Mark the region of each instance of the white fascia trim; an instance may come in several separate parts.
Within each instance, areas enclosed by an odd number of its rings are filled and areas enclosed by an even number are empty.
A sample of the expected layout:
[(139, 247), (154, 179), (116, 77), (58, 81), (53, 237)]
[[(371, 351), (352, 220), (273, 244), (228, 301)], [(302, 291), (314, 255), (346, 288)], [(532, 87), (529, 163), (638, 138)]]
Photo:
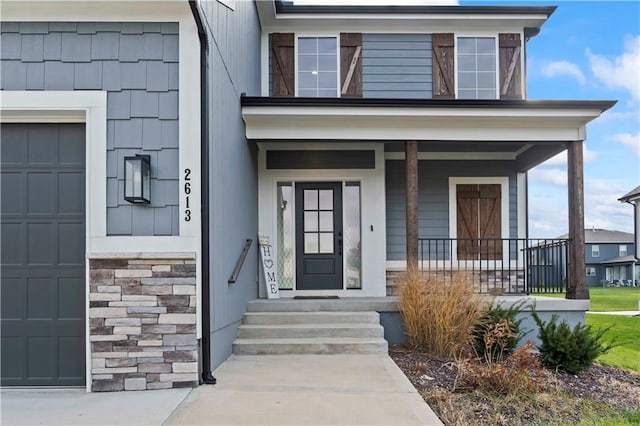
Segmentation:
[(518, 233), (517, 237), (522, 239), (523, 238), (527, 238), (527, 199), (528, 195), (527, 180), (527, 173), (526, 172), (522, 173), (517, 173), (517, 207)]
[[(516, 154), (511, 152), (418, 152), (418, 160), (497, 160), (507, 161), (516, 159)], [(405, 152), (385, 152), (385, 160), (405, 160)]]
[(425, 28), (431, 33), (442, 32), (455, 32), (459, 30), (493, 30), (497, 29), (502, 32), (521, 32), (524, 28), (541, 27), (548, 18), (545, 14), (534, 15), (512, 14), (508, 15), (492, 14), (375, 14), (295, 14), (291, 13), (277, 14), (273, 6), (265, 3), (273, 2), (257, 2), (262, 28), (264, 32), (286, 32), (322, 29), (342, 32), (401, 33), (426, 33)]
[(269, 34), (265, 33), (261, 33), (261, 38), (261, 96), (265, 97), (270, 96), (269, 89), (269, 73), (270, 61), (269, 38)]
[[(498, 177), (449, 177), (449, 237), (453, 239), (457, 239), (457, 206), (456, 185), (461, 184), (497, 184), (501, 185), (501, 238), (511, 238), (509, 231), (509, 178), (506, 176), (500, 176)], [(452, 250), (452, 262), (457, 261), (457, 250)], [(508, 256), (509, 251), (507, 250), (505, 252)]]

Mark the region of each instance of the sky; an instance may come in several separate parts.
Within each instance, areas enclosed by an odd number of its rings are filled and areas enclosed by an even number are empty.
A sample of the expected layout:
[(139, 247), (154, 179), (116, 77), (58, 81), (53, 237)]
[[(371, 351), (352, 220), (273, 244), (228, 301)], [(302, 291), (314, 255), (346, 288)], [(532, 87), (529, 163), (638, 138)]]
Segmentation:
[[(461, 5), (558, 5), (557, 9), (543, 26), (541, 32), (527, 43), (527, 99), (594, 100), (618, 100), (615, 106), (588, 125), (584, 151), (585, 197), (585, 227), (633, 232), (633, 206), (616, 200), (640, 184), (640, 1), (507, 1), (461, 0)], [(560, 236), (568, 231), (566, 152), (529, 171), (529, 234), (531, 238)], [(456, 4), (456, 0), (298, 0), (297, 3), (350, 4)]]
[[(585, 192), (585, 227), (633, 232), (633, 206), (618, 202), (618, 198), (640, 184), (640, 1), (615, 2), (611, 1), (561, 1), (556, 2), (526, 2), (532, 5), (546, 5), (555, 4), (559, 7), (544, 25), (539, 35), (529, 41), (527, 55), (528, 99), (618, 100), (617, 105), (587, 126), (584, 156)], [(566, 155), (559, 155), (529, 172), (529, 236), (534, 237), (555, 237), (567, 232), (568, 224), (566, 178)], [(482, 4), (478, 2), (464, 2), (461, 4)], [(519, 2), (495, 4), (525, 4)]]

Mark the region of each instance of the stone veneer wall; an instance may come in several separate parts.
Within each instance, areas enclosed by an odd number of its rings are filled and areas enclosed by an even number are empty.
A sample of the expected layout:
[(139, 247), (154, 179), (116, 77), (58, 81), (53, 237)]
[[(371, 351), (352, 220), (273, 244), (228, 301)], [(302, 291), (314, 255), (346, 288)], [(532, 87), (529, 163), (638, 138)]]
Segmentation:
[(196, 331), (196, 266), (194, 258), (130, 259), (90, 259), (90, 282), (89, 309), (91, 360), (91, 390), (96, 391), (145, 390), (198, 386), (198, 355)]

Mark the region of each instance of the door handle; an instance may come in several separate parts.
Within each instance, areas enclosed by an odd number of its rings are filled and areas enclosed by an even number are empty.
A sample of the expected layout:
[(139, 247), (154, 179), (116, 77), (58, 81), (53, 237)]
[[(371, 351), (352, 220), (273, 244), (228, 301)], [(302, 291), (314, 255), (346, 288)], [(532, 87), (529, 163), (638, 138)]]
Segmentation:
[(338, 232), (338, 254), (341, 255), (342, 255), (343, 247), (342, 232)]

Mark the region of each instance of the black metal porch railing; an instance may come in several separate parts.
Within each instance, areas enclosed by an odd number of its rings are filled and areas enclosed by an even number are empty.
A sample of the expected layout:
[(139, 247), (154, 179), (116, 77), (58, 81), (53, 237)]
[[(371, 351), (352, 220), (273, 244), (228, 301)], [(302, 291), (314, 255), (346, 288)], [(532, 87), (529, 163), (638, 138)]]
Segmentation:
[(450, 279), (455, 273), (464, 272), (468, 281), (473, 284), (477, 293), (502, 294), (559, 293), (565, 292), (568, 278), (568, 255), (569, 239), (523, 239), (519, 238), (505, 239), (494, 238), (472, 239), (440, 238), (419, 238), (419, 254), (420, 268), (424, 274), (430, 274), (440, 279)]

